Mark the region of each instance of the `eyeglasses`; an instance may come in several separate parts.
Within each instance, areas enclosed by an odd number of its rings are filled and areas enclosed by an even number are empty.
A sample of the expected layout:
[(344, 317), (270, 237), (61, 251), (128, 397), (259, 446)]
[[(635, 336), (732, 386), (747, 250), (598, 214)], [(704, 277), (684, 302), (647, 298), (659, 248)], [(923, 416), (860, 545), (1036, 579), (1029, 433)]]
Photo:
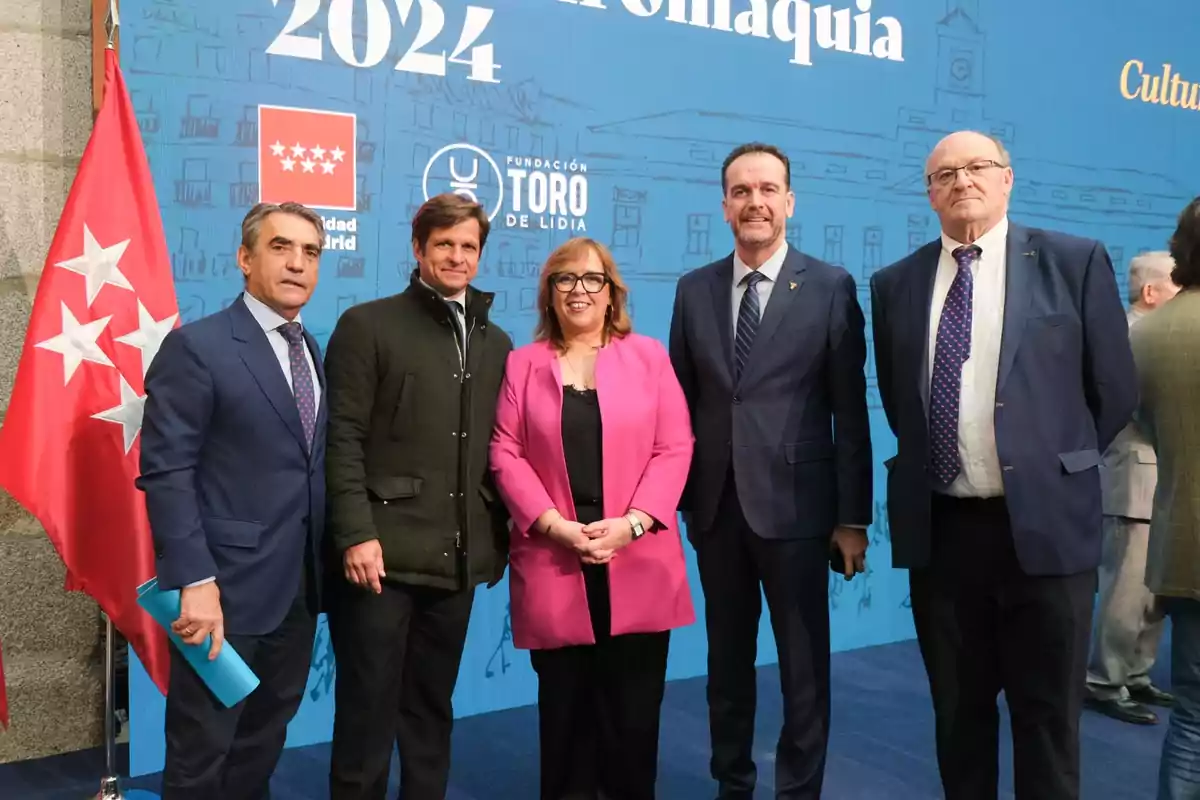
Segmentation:
[(936, 184), (943, 187), (951, 185), (956, 181), (958, 171), (964, 171), (971, 178), (979, 177), (986, 171), (993, 168), (1003, 168), (1007, 166), (994, 160), (979, 160), (961, 167), (941, 169), (926, 175), (927, 185)]
[(610, 280), (605, 273), (586, 273), (579, 276), (569, 273), (556, 273), (550, 277), (550, 282), (560, 293), (567, 294), (573, 291), (578, 283), (582, 282), (585, 292), (592, 294), (600, 292)]

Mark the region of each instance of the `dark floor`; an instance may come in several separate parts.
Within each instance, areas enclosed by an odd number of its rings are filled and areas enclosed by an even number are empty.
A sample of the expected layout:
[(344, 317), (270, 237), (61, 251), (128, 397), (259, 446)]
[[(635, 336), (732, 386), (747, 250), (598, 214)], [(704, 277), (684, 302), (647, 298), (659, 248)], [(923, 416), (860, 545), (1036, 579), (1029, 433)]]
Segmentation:
[[(834, 800), (918, 800), (940, 797), (933, 745), (933, 721), (924, 671), (914, 642), (840, 653), (833, 656), (833, 721), (824, 797)], [(537, 797), (537, 730), (535, 709), (529, 707), (459, 720), (454, 733), (454, 768), (447, 800), (514, 800)], [(1152, 728), (1128, 725), (1085, 711), (1082, 727), (1083, 797), (1087, 800), (1142, 800), (1152, 796), (1165, 723)], [(715, 793), (707, 774), (708, 742), (704, 678), (669, 683), (663, 708), (659, 786), (661, 800), (708, 800)], [(98, 750), (21, 763), (0, 766), (0, 797), (4, 800), (78, 800), (95, 794), (104, 761)], [(328, 750), (327, 744), (286, 751), (273, 781), (273, 800), (324, 798)], [(771, 797), (773, 747), (781, 723), (777, 669), (760, 669), (756, 754), (760, 772), (759, 798)], [(157, 775), (123, 783), (128, 800), (157, 797), (158, 785)], [(1166, 641), (1155, 677), (1166, 686)], [(1005, 746), (1002, 756), (1002, 777), (1011, 772), (1011, 747)], [(1011, 781), (1004, 777), (1002, 797), (1012, 798)]]

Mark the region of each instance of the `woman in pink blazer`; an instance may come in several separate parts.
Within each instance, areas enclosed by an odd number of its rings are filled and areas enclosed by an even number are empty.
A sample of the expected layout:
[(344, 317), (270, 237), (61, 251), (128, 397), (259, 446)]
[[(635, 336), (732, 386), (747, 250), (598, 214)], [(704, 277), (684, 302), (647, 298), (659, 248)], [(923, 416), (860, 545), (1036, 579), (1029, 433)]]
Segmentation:
[(626, 310), (627, 290), (606, 247), (589, 239), (574, 238), (555, 250), (541, 271), (538, 304), (540, 319), (534, 342), (509, 354), (489, 457), (497, 485), (513, 519), (510, 564), (511, 619), (515, 647), (529, 649), (539, 683), (542, 800), (608, 797), (635, 800), (655, 797), (659, 720), (671, 629), (695, 622), (676, 513), (689, 468), (693, 441), (688, 409), (664, 347), (654, 339), (632, 333)]

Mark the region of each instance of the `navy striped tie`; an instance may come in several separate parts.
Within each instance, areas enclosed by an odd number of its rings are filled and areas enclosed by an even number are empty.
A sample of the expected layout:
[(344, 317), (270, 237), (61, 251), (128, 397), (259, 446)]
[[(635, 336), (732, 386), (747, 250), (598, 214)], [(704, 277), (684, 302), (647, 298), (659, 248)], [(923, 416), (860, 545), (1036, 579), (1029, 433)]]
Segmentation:
[(746, 287), (740, 303), (735, 336), (736, 375), (740, 377), (750, 354), (760, 321), (760, 305), (756, 286), (760, 281), (765, 280), (765, 276), (756, 271), (751, 271), (741, 282)]

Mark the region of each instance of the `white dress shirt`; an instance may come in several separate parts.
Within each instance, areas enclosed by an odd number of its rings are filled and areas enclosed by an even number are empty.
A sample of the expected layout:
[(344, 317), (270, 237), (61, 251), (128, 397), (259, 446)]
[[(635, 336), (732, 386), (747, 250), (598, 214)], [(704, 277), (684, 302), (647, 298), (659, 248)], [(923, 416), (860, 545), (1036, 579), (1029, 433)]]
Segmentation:
[(760, 280), (755, 287), (759, 299), (760, 319), (765, 312), (766, 306), (777, 280), (788, 251), (788, 244), (785, 239), (774, 253), (755, 270), (746, 265), (735, 252), (734, 259), (732, 289), (732, 331), (736, 332), (740, 304), (747, 287), (742, 281), (750, 272), (757, 271), (767, 280)]
[[(264, 331), (278, 362), (289, 387), (294, 388), (287, 341), (279, 331), (280, 327), (289, 321), (248, 292), (243, 292), (242, 297), (248, 310)], [(312, 355), (309, 349), (305, 346), (305, 356), (311, 378), (314, 394), (314, 408), (320, 409), (321, 389)], [(189, 588), (211, 582), (216, 578), (211, 577), (187, 585)], [(299, 314), (294, 321), (302, 324)]]
[[(974, 243), (981, 249), (981, 256), (972, 264), (973, 288), (970, 356), (963, 366), (960, 394), (958, 438), (961, 472), (945, 493), (960, 497), (998, 497), (1004, 494), (1002, 474), (996, 447), (994, 420), (1005, 298), (1006, 256), (1008, 221), (1007, 216)], [(943, 233), (941, 252), (934, 285), (930, 315), (928, 351), (929, 377), (932, 382), (938, 328), (945, 301), (958, 269), (952, 251), (963, 245)]]

